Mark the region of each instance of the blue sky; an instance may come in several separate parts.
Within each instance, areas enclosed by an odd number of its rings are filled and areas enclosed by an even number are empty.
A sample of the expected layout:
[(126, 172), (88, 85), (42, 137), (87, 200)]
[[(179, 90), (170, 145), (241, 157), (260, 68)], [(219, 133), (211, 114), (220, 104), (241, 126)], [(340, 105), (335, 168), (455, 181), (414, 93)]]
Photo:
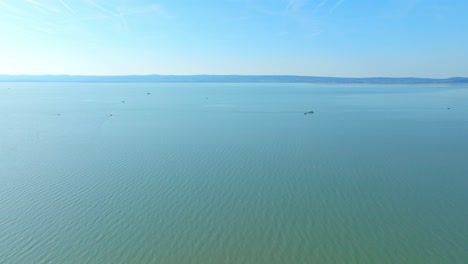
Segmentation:
[(104, 75), (133, 74), (278, 74), (357, 77), (378, 76), (401, 77), (407, 76), (424, 77), (437, 77), (468, 76), (468, 1), (464, 0), (219, 0), (182, 0), (0, 0), (0, 74), (81, 74)]

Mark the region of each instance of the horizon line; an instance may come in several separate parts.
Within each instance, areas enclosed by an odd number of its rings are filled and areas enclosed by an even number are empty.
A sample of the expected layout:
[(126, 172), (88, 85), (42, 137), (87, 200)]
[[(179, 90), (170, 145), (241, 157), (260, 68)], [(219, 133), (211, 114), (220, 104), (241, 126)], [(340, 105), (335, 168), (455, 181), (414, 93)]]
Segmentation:
[(155, 76), (166, 77), (164, 76), (173, 77), (193, 77), (197, 76), (204, 77), (293, 77), (316, 78), (344, 79), (373, 79), (377, 78), (390, 79), (422, 79), (441, 80), (458, 79), (456, 78), (464, 79), (468, 79), (468, 76), (462, 76), (440, 77), (426, 77), (404, 76), (372, 76), (358, 77), (336, 76), (303, 75), (287, 74), (211, 74), (207, 73), (197, 74), (156, 74), (158, 73), (150, 74), (113, 74), (109, 75), (105, 74), (39, 74), (1, 74), (0, 72), (0, 77), (6, 77), (4, 76), (13, 77), (148, 77)]

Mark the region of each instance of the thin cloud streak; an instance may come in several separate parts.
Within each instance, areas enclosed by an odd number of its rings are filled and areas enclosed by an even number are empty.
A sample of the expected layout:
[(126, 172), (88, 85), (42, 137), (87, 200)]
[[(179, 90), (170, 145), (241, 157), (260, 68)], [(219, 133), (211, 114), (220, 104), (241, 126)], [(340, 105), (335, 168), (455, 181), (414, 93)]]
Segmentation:
[(75, 11), (67, 4), (62, 0), (58, 0), (64, 7), (70, 11), (70, 12), (75, 13)]
[(55, 19), (57, 14), (63, 14), (57, 8), (51, 5), (47, 5), (34, 0), (26, 0), (26, 1), (11, 3), (0, 2), (0, 20), (0, 24), (3, 28), (8, 30), (15, 29), (15, 34), (26, 36), (23, 33), (37, 33), (51, 35), (56, 35), (60, 32), (56, 29), (59, 28), (59, 24)]
[(288, 0), (288, 3), (286, 8), (286, 12), (297, 12), (301, 11), (302, 7), (306, 4), (307, 0)]
[(340, 0), (330, 9), (329, 14), (333, 13), (334, 10), (341, 6), (341, 4), (346, 0)]
[(47, 9), (43, 8), (43, 6), (35, 0), (26, 0), (27, 4), (28, 2), (32, 7), (36, 9), (40, 12), (46, 15), (49, 15), (50, 13)]
[(313, 10), (313, 13), (315, 13), (323, 7), (329, 0), (324, 0), (322, 1), (318, 4), (317, 5)]
[(125, 31), (129, 32), (130, 26), (127, 17), (132, 16), (154, 13), (159, 15), (169, 17), (164, 11), (160, 4), (151, 4), (139, 6), (134, 6), (130, 8), (123, 8), (119, 7), (113, 8), (109, 8), (99, 4), (94, 0), (85, 0), (84, 2), (90, 6), (93, 10), (98, 12), (95, 15), (89, 14), (80, 17), (79, 20), (108, 20), (121, 26)]
[(112, 18), (116, 16), (115, 12), (98, 4), (96, 1), (92, 0), (86, 0), (84, 1), (98, 10), (102, 16), (109, 16), (109, 18)]
[(127, 33), (129, 30), (128, 24), (124, 14), (122, 13), (120, 9), (118, 9), (118, 15), (121, 20), (121, 23), (124, 28)]

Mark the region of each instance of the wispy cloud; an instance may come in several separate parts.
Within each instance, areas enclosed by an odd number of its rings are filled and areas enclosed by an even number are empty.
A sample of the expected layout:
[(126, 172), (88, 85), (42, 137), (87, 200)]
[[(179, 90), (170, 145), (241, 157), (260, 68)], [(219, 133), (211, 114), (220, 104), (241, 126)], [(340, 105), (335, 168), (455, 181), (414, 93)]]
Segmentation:
[(21, 35), (24, 34), (29, 35), (32, 33), (36, 33), (49, 35), (53, 35), (57, 34), (57, 27), (60, 23), (55, 19), (57, 15), (61, 13), (60, 10), (49, 2), (43, 1), (43, 2), (32, 0), (26, 0), (24, 1), (14, 1), (7, 3), (4, 1), (0, 1), (0, 23), (4, 29), (14, 29), (15, 34)]
[(320, 2), (314, 7), (313, 12), (314, 13), (315, 13), (321, 9), (329, 0), (323, 0)]
[(75, 13), (75, 12), (66, 2), (62, 0), (58, 0), (66, 9), (73, 13)]
[(123, 26), (124, 30), (128, 32), (129, 29), (127, 20), (126, 20), (125, 16), (120, 9), (117, 9), (119, 18), (120, 18), (122, 26)]
[(282, 33), (284, 32), (282, 28), (278, 29), (275, 34), (277, 36), (291, 36), (291, 31), (309, 40), (313, 39), (319, 35), (324, 31), (324, 25), (326, 25), (327, 18), (330, 14), (325, 9), (329, 3), (329, 0), (321, 0), (317, 2), (309, 0), (285, 0), (285, 5), (281, 10), (277, 4), (276, 9), (271, 5), (261, 4), (260, 1), (248, 0), (232, 0), (230, 1), (241, 3), (249, 10), (256, 12), (256, 13), (273, 17), (277, 17), (281, 19), (288, 19), (296, 23), (296, 29), (291, 30), (286, 34)]
[(342, 5), (345, 0), (340, 0), (336, 2), (334, 6), (330, 9), (329, 14), (333, 13), (334, 11)]
[(300, 11), (307, 2), (307, 0), (288, 0), (287, 6), (286, 9), (287, 12), (296, 12)]
[(130, 29), (129, 20), (128, 22), (127, 17), (132, 16), (148, 14), (156, 14), (162, 17), (168, 17), (167, 13), (161, 5), (157, 4), (150, 4), (127, 7), (123, 6), (119, 6), (107, 7), (103, 5), (99, 4), (94, 0), (84, 0), (92, 9), (94, 12), (94, 14), (89, 13), (85, 15), (80, 17), (80, 19), (85, 20), (109, 20), (120, 25), (127, 31)]
[(24, 0), (28, 3), (34, 8), (38, 10), (40, 12), (46, 15), (50, 15), (52, 13), (63, 13), (63, 10), (59, 7), (47, 1), (29, 0)]
[(241, 4), (243, 6), (248, 10), (250, 10), (256, 13), (265, 15), (274, 16), (285, 15), (287, 8), (276, 9), (269, 7), (266, 6), (253, 0), (229, 0), (229, 1)]
[(45, 8), (39, 3), (35, 0), (26, 0), (27, 4), (28, 3), (34, 8), (40, 12), (46, 15), (49, 15), (50, 13), (50, 11), (49, 11)]
[(23, 13), (23, 10), (11, 4), (6, 3), (2, 1), (0, 1), (0, 6), (4, 8), (3, 12), (4, 11), (8, 11), (8, 13), (12, 14), (12, 13), (16, 14), (21, 13)]
[(104, 16), (115, 17), (115, 12), (113, 12), (110, 8), (106, 8), (103, 6), (97, 3), (96, 1), (92, 0), (85, 0), (85, 1), (88, 5), (92, 6), (93, 10), (98, 12), (100, 15)]

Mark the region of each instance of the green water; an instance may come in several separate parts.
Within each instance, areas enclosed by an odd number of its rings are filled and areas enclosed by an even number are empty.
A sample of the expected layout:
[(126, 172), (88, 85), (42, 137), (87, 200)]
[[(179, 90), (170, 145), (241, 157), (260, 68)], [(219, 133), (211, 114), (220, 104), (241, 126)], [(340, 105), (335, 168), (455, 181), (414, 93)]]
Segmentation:
[[(402, 86), (273, 84), (189, 84), (0, 83), (0, 263), (322, 263), (406, 263), (417, 264), (468, 263), (468, 86)], [(311, 109), (315, 114), (303, 115)]]

